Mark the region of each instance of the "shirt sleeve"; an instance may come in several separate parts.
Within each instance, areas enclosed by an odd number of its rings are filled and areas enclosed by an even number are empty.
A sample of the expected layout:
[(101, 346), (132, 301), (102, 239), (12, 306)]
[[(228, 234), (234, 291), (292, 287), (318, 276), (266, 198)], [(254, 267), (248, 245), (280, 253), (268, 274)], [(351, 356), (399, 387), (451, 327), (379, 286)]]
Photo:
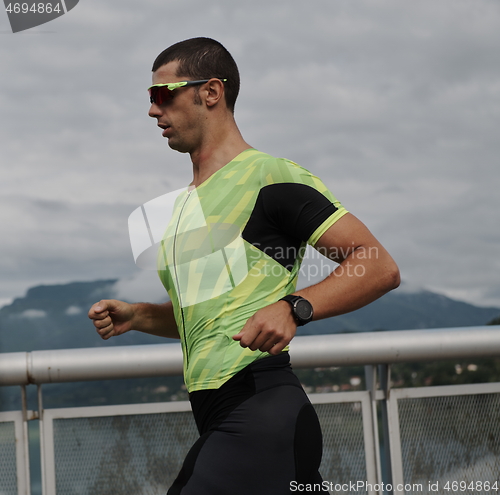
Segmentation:
[(282, 159), (277, 159), (275, 164), (266, 177), (267, 185), (262, 191), (266, 214), (276, 225), (280, 226), (289, 234), (298, 237), (302, 241), (314, 246), (322, 235), (335, 223), (348, 212), (340, 202), (329, 190), (319, 178), (307, 170), (292, 162)]

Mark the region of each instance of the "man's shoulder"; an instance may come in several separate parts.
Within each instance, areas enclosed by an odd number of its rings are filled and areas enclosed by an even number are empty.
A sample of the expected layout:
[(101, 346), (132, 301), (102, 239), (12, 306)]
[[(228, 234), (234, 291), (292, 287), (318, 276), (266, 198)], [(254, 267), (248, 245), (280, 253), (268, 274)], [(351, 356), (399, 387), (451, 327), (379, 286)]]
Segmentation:
[(278, 157), (256, 150), (250, 150), (247, 159), (251, 162), (251, 166), (259, 168), (262, 175), (268, 184), (275, 183), (301, 181), (301, 178), (305, 176), (310, 176), (314, 175), (310, 171), (291, 160), (286, 158)]

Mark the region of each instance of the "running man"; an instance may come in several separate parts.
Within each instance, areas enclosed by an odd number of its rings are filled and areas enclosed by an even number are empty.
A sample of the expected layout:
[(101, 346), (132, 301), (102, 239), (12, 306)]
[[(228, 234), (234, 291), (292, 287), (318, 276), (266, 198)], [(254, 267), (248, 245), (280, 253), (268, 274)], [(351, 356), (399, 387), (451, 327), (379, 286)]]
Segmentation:
[[(107, 299), (94, 304), (88, 313), (103, 340), (133, 330), (181, 340), (184, 359), (184, 376), (200, 437), (190, 451), (168, 495), (280, 495), (290, 493), (291, 483), (321, 483), (320, 471), (322, 440), (318, 419), (289, 364), (288, 346), (300, 324), (353, 311), (371, 302), (399, 285), (399, 271), (393, 259), (363, 224), (343, 207), (318, 178), (297, 164), (262, 153), (244, 141), (234, 120), (234, 108), (240, 85), (238, 67), (230, 54), (219, 42), (206, 38), (195, 38), (174, 44), (161, 53), (154, 62), (149, 115), (156, 120), (171, 149), (190, 154), (194, 178), (186, 191), (180, 194), (158, 253), (158, 273), (171, 299), (166, 304), (130, 303)], [(339, 264), (335, 271), (319, 283), (296, 292), (296, 285), (305, 245), (309, 244)]]

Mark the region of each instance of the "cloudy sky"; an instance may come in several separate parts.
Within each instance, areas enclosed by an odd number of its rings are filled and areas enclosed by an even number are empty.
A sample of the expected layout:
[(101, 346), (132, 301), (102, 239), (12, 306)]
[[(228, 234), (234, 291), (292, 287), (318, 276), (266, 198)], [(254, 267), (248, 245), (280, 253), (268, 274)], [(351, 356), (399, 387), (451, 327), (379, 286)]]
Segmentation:
[(127, 216), (142, 203), (190, 183), (190, 159), (169, 149), (154, 121), (147, 116), (151, 65), (157, 54), (175, 41), (197, 36), (215, 37), (229, 49), (240, 66), (242, 88), (235, 115), (246, 142), (263, 151), (291, 159), (319, 175), (346, 207), (368, 225), (396, 259), (408, 287), (422, 287), (477, 304), (500, 306), (500, 33), (500, 3), (496, 0), (375, 0), (255, 0), (251, 2), (184, 0), (81, 0), (73, 10), (53, 22), (12, 35), (6, 12), (0, 12), (0, 247), (0, 303), (21, 295), (33, 285), (119, 277), (119, 294), (135, 289), (138, 300), (155, 299), (162, 291), (152, 272), (143, 272), (134, 265), (127, 230)]

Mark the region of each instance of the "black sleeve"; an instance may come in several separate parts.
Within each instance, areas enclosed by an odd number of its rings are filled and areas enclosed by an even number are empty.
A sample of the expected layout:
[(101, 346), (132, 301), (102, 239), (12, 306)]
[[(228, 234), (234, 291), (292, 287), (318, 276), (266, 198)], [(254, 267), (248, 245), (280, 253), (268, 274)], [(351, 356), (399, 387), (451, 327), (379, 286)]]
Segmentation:
[(293, 265), (295, 258), (291, 256), (285, 256), (283, 260), (278, 259), (277, 253), (291, 247), (299, 248), (302, 242), (306, 242), (318, 227), (337, 210), (334, 204), (327, 198), (313, 187), (307, 185), (295, 183), (279, 183), (263, 187), (259, 193), (255, 205), (248, 222), (243, 232), (243, 238), (268, 254), (285, 266), (290, 269), (289, 265)]

